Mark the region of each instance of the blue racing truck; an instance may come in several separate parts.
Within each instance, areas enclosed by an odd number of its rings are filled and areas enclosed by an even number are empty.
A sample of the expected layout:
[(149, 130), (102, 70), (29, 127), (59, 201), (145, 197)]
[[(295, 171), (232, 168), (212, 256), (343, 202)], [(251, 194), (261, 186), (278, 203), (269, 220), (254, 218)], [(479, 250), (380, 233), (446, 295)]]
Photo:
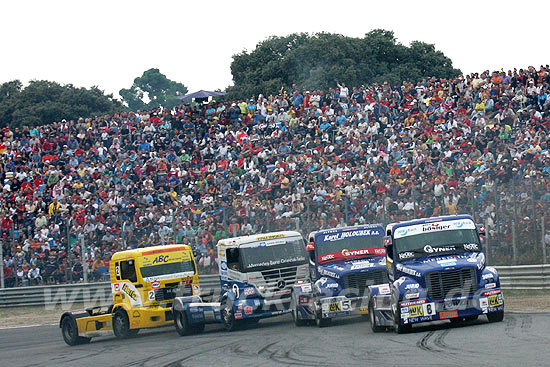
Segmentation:
[(383, 225), (375, 224), (323, 230), (311, 233), (306, 248), (309, 253), (310, 282), (294, 286), (291, 301), (292, 316), (296, 325), (301, 326), (314, 320), (319, 327), (329, 326), (333, 317), (367, 313), (368, 286), (387, 283), (388, 279), (385, 263), (384, 232)]
[(411, 329), (413, 324), (448, 319), (452, 322), (457, 322), (477, 319), (479, 315), (485, 314), (490, 322), (503, 321), (504, 309), (503, 296), (500, 289), (499, 277), (495, 269), (486, 265), (480, 237), (483, 233), (482, 227), (477, 227), (470, 215), (456, 215), (421, 219), (389, 224), (386, 228), (385, 242), (389, 284), (369, 287), (369, 311), (372, 330), (376, 332), (392, 325), (397, 333), (402, 333)]
[(275, 316), (290, 312), (290, 298), (292, 287), (303, 283), (307, 280), (308, 268), (304, 241), (300, 233), (293, 231), (286, 231), (224, 239), (219, 241), (217, 245), (218, 261), (221, 291), (216, 302), (204, 302), (200, 296), (175, 297), (172, 308), (176, 330), (182, 336), (202, 331), (207, 323), (222, 323), (229, 332), (243, 325), (257, 322), (262, 318)]

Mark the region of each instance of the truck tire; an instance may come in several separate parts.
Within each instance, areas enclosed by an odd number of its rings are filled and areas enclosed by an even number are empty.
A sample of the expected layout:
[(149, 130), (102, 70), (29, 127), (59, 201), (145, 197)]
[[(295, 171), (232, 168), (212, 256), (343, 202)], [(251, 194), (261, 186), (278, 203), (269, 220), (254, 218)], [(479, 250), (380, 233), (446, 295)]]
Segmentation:
[(234, 331), (236, 330), (238, 325), (238, 321), (235, 319), (233, 307), (231, 300), (227, 299), (226, 299), (223, 304), (221, 312), (222, 314), (222, 320), (226, 330), (229, 331)]
[(368, 316), (370, 320), (370, 323), (372, 331), (376, 333), (376, 332), (380, 332), (384, 330), (385, 328), (381, 326), (377, 325), (377, 323), (374, 309), (372, 299), (370, 299), (368, 305)]
[(503, 321), (504, 311), (498, 311), (496, 312), (492, 312), (487, 314), (488, 321), (491, 323)]
[(82, 337), (78, 335), (78, 330), (76, 322), (73, 318), (69, 317), (64, 317), (61, 323), (62, 335), (64, 340), (68, 345), (73, 346), (81, 344), (89, 343), (92, 338)]
[(175, 328), (177, 332), (180, 336), (186, 336), (191, 334), (191, 330), (185, 313), (181, 311), (174, 311), (174, 322)]
[(300, 319), (298, 313), (297, 308), (298, 302), (297, 302), (295, 293), (293, 292), (291, 296), (291, 307), (290, 305), (293, 320), (296, 326), (301, 327), (301, 326), (305, 326), (307, 324), (307, 320)]
[(115, 312), (113, 316), (112, 325), (114, 333), (117, 338), (124, 339), (137, 335), (140, 329), (130, 329), (130, 324), (128, 316), (125, 310), (119, 307)]

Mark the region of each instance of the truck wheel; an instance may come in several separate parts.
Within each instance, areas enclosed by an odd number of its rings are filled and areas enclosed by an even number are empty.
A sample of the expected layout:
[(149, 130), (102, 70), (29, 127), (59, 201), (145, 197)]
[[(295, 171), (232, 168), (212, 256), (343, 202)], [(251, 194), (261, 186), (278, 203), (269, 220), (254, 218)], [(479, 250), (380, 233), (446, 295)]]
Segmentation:
[(130, 324), (128, 316), (124, 309), (120, 308), (115, 311), (113, 318), (113, 332), (117, 338), (124, 339), (137, 334), (137, 330), (130, 330)]
[(296, 326), (301, 327), (299, 326), (304, 326), (307, 324), (307, 320), (300, 319), (298, 313), (297, 309), (297, 305), (298, 303), (296, 299), (296, 295), (292, 292), (291, 301), (291, 307), (290, 305), (293, 320)]
[(91, 338), (82, 337), (78, 336), (78, 330), (77, 325), (75, 320), (69, 317), (65, 317), (61, 323), (62, 333), (63, 338), (66, 343), (71, 346), (88, 343), (90, 342)]
[(504, 311), (498, 311), (496, 312), (492, 312), (487, 314), (488, 321), (491, 323), (503, 321)]
[(226, 330), (229, 331), (233, 331), (237, 329), (238, 322), (235, 320), (232, 302), (228, 299), (226, 299), (222, 308), (222, 319)]
[(369, 300), (368, 309), (368, 314), (370, 321), (371, 328), (373, 332), (379, 332), (384, 330), (385, 328), (381, 326), (377, 325), (377, 323), (374, 309), (372, 300)]
[(185, 312), (179, 311), (174, 311), (174, 322), (177, 333), (181, 336), (186, 336), (192, 334), (192, 331), (186, 316)]
[(412, 330), (412, 325), (408, 324), (401, 324), (401, 318), (399, 306), (394, 306), (394, 330), (397, 334), (401, 334), (409, 332)]

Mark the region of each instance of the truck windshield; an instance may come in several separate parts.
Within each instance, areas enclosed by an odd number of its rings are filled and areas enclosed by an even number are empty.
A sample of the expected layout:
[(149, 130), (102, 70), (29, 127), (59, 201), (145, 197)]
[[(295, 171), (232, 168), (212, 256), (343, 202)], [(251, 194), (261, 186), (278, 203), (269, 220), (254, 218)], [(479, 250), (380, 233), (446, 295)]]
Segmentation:
[(259, 242), (257, 246), (247, 247), (241, 247), (239, 250), (242, 260), (242, 265), (245, 272), (256, 271), (262, 270), (275, 267), (283, 267), (301, 265), (306, 263), (306, 254), (304, 242), (300, 237), (293, 239), (284, 239), (267, 242)]
[(165, 263), (160, 264), (141, 267), (140, 269), (143, 280), (147, 282), (180, 278), (195, 275), (195, 270), (194, 263), (190, 259), (175, 262)]
[[(340, 260), (348, 258), (357, 258), (375, 255), (383, 255), (385, 254), (382, 235), (378, 236), (373, 236), (351, 237), (323, 242), (316, 240), (315, 249), (319, 262), (324, 262), (334, 260)], [(343, 250), (348, 250), (349, 254), (346, 256), (347, 252), (343, 254)], [(363, 251), (353, 251), (351, 250), (365, 250)], [(369, 251), (370, 248), (374, 251)]]
[(394, 238), (394, 245), (399, 260), (403, 260), (411, 258), (441, 254), (447, 254), (465, 252), (476, 252), (481, 251), (481, 247), (478, 234), (476, 228), (467, 228), (465, 229), (457, 229), (438, 231), (427, 232), (409, 235), (399, 238)]

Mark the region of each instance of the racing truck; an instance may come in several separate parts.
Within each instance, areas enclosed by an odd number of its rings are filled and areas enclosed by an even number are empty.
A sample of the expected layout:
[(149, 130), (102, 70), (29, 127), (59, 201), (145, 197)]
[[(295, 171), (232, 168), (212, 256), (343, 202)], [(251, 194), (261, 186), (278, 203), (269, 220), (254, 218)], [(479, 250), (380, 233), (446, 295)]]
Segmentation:
[(173, 323), (173, 315), (171, 310), (172, 302), (177, 295), (200, 295), (199, 280), (193, 253), (190, 247), (186, 245), (163, 245), (129, 250), (115, 253), (112, 257), (109, 265), (111, 289), (113, 303), (109, 306), (104, 307), (100, 306), (86, 309), (66, 312), (62, 314), (59, 325), (65, 342), (72, 346), (89, 342), (92, 337), (114, 333), (117, 338), (125, 338), (136, 335), (141, 328), (149, 328), (169, 325)]
[(368, 311), (368, 286), (388, 283), (388, 277), (385, 263), (384, 228), (379, 224), (373, 224), (323, 230), (310, 233), (307, 247), (309, 260), (310, 282), (294, 286), (291, 299), (292, 305), (292, 314), (295, 324), (299, 326), (314, 322), (320, 327), (328, 326), (334, 317), (358, 314), (366, 315)]
[(207, 302), (199, 296), (176, 297), (172, 307), (175, 320), (176, 331), (182, 336), (193, 334), (204, 329), (204, 324), (222, 323), (227, 331), (231, 331), (248, 324), (257, 323), (260, 319), (279, 315), (290, 312), (290, 298), (292, 287), (305, 282), (308, 276), (307, 261), (304, 241), (300, 233), (292, 231), (284, 231), (231, 238), (220, 240), (217, 244), (218, 265), (221, 291), (214, 302)]
[(470, 215), (454, 215), (407, 221), (389, 224), (386, 228), (385, 244), (386, 248), (386, 260), (389, 278), (388, 284), (369, 287), (369, 312), (372, 330), (376, 332), (392, 326), (397, 333), (410, 332), (413, 324), (441, 320), (449, 320), (454, 323), (477, 319), (479, 315), (485, 314), (490, 322), (498, 322), (503, 320), (504, 312), (504, 303), (497, 271), (492, 267), (486, 265), (480, 235), (484, 235), (484, 228), (475, 224)]

